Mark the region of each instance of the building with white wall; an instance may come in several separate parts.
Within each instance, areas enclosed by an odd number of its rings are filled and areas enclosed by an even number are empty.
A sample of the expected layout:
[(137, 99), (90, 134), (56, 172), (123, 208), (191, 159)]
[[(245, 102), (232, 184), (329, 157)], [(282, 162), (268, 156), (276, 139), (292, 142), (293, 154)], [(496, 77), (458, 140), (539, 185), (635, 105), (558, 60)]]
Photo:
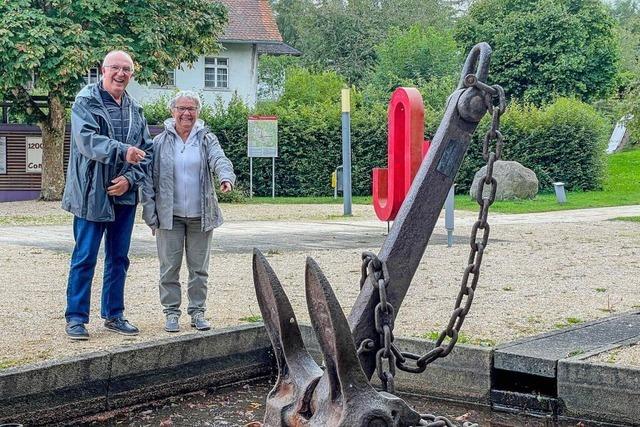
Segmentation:
[[(228, 23), (224, 33), (220, 40), (223, 48), (215, 54), (202, 56), (193, 64), (182, 63), (176, 70), (169, 70), (169, 84), (164, 86), (139, 84), (133, 79), (126, 90), (142, 104), (154, 101), (161, 97), (168, 97), (178, 90), (194, 90), (200, 93), (205, 104), (211, 105), (220, 100), (226, 105), (236, 93), (247, 105), (254, 105), (256, 101), (258, 82), (258, 63), (261, 53), (298, 55), (301, 53), (284, 43), (278, 29), (268, 0), (219, 0), (228, 7)], [(89, 70), (88, 81), (93, 82), (99, 79), (99, 68)]]

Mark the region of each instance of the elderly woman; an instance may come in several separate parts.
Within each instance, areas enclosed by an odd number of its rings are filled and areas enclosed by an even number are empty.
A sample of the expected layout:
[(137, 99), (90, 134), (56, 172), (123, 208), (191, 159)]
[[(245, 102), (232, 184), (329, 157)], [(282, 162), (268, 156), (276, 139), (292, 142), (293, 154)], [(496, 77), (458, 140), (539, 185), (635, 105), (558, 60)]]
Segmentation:
[(233, 166), (225, 155), (215, 135), (209, 131), (198, 117), (201, 107), (200, 95), (191, 91), (181, 91), (168, 103), (172, 116), (164, 122), (165, 130), (154, 139), (154, 154), (146, 184), (143, 189), (143, 218), (156, 237), (160, 268), (160, 299), (166, 319), (165, 328), (166, 332), (178, 332), (181, 300), (181, 287), (179, 277), (184, 252), (189, 275), (187, 284), (188, 305), (187, 312), (191, 319), (191, 326), (199, 330), (208, 330), (211, 326), (205, 317), (209, 258), (213, 229), (221, 225), (223, 221), (213, 186), (212, 173), (219, 177), (221, 192), (229, 192), (236, 181)]

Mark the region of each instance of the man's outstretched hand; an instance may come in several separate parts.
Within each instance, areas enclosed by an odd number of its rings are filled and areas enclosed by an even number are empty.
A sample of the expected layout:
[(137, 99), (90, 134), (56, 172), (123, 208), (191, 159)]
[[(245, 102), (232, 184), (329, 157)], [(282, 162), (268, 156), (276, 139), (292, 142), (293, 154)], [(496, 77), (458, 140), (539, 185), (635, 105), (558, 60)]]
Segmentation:
[(136, 147), (132, 146), (131, 146), (127, 149), (126, 156), (126, 161), (131, 164), (137, 164), (144, 159), (146, 153), (142, 150)]

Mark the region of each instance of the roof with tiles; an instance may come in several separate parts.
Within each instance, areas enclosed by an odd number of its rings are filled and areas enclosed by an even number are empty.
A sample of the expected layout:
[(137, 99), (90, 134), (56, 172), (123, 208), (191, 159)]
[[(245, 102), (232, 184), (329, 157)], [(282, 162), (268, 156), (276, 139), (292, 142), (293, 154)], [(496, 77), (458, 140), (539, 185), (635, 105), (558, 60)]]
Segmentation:
[(272, 43), (282, 43), (282, 38), (280, 34), (271, 8), (269, 4), (268, 0), (220, 0), (221, 3), (227, 6), (228, 10), (228, 25), (220, 41), (234, 41), (251, 42), (249, 41)]

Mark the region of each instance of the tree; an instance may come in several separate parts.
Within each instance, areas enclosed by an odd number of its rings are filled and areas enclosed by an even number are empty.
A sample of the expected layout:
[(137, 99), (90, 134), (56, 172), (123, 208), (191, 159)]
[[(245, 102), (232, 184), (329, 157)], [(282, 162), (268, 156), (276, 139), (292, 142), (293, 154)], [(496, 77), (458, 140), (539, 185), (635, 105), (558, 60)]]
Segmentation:
[(611, 5), (611, 13), (614, 19), (622, 26), (626, 25), (637, 18), (640, 11), (640, 0), (618, 0)]
[(320, 1), (304, 0), (275, 0), (273, 6), (276, 12), (278, 25), (285, 41), (303, 52), (302, 66), (323, 70), (333, 70), (346, 77), (350, 83), (358, 85), (375, 64), (376, 58), (374, 47), (385, 39), (390, 29), (395, 27), (405, 28), (418, 23), (424, 26), (433, 26), (441, 29), (453, 26), (453, 17), (456, 12), (448, 0), (324, 0)]
[[(226, 10), (221, 4), (205, 0), (103, 0), (99, 2), (88, 0), (1, 0), (0, 6), (0, 92), (4, 99), (14, 101), (16, 106), (24, 109), (32, 121), (41, 126), (43, 141), (43, 162), (41, 199), (55, 200), (60, 198), (64, 187), (63, 162), (63, 141), (65, 129), (65, 106), (81, 86), (89, 68), (96, 66), (108, 51), (121, 48), (131, 53), (136, 64), (136, 80), (142, 83), (152, 81), (160, 83), (166, 82), (166, 69), (178, 67), (181, 62), (193, 62), (202, 54), (219, 50), (218, 38), (226, 21)], [(47, 107), (41, 108), (34, 100), (34, 95), (45, 95)]]
[[(371, 74), (367, 79), (367, 91), (371, 94), (375, 92), (379, 94), (373, 96), (386, 102), (395, 88), (402, 86), (423, 86), (429, 83), (449, 79), (460, 71), (460, 52), (450, 30), (442, 30), (431, 27), (425, 28), (417, 24), (405, 29), (392, 28), (389, 32), (386, 39), (375, 47), (377, 61)], [(443, 101), (438, 97), (437, 108), (443, 108)], [(451, 92), (452, 87), (444, 87), (447, 94)]]
[(618, 31), (621, 56), (620, 65), (620, 73), (618, 85), (618, 96), (607, 103), (606, 107), (612, 121), (615, 122), (623, 118), (630, 133), (630, 144), (638, 144), (640, 137), (640, 58), (638, 54), (640, 50), (640, 0), (619, 0), (611, 6), (612, 14), (619, 24)]
[(619, 54), (615, 32), (615, 23), (609, 12), (600, 0), (478, 0), (471, 5), (467, 15), (460, 19), (456, 27), (456, 37), (467, 52), (475, 43), (487, 41), (494, 49), (491, 66), (492, 82), (503, 86), (508, 95), (539, 104), (560, 95), (575, 96), (587, 102), (608, 96), (614, 87)]
[(623, 94), (640, 79), (640, 61), (638, 56), (638, 52), (640, 48), (640, 0), (619, 0), (611, 6), (611, 11), (612, 15), (619, 24), (617, 28), (620, 54), (620, 65), (619, 92)]

